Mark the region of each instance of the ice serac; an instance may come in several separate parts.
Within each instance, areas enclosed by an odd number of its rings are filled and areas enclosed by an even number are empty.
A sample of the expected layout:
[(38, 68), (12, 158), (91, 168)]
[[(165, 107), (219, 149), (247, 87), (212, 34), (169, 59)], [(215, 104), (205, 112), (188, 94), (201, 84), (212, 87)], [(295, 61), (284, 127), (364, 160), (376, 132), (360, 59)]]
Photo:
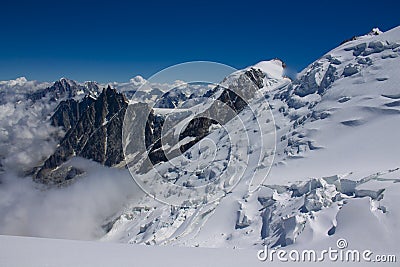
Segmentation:
[(97, 100), (87, 96), (79, 102), (75, 100), (71, 99), (61, 102), (58, 108), (51, 118), (52, 123), (57, 126), (62, 126), (67, 131), (64, 137), (61, 141), (54, 154), (49, 157), (37, 173), (35, 179), (36, 181), (48, 184), (60, 184), (71, 178), (70, 172), (72, 167), (65, 167), (68, 169), (58, 168), (64, 163), (74, 156), (79, 156), (96, 161), (107, 166), (113, 166), (119, 163), (123, 160), (122, 144), (122, 125), (127, 105), (127, 101), (125, 97), (114, 89), (108, 87), (102, 91)]

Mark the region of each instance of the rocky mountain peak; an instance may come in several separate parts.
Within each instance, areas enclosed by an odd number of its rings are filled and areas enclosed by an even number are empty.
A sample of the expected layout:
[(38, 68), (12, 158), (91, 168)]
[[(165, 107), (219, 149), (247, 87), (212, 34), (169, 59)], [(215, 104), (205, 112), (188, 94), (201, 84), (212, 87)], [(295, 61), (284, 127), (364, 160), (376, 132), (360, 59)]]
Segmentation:
[(54, 83), (57, 83), (61, 85), (66, 88), (73, 86), (76, 86), (77, 84), (76, 82), (67, 78), (63, 77), (61, 78), (57, 81)]
[(71, 167), (64, 163), (74, 156), (79, 156), (96, 161), (107, 166), (112, 166), (119, 163), (123, 160), (122, 141), (122, 126), (127, 105), (126, 97), (109, 86), (104, 89), (97, 99), (90, 96), (86, 96), (80, 101), (69, 99), (61, 102), (51, 118), (52, 125), (63, 127), (66, 133), (55, 152), (44, 163), (37, 173), (35, 179), (36, 181), (47, 184), (61, 184), (72, 178), (71, 173), (76, 174), (80, 174), (79, 170), (71, 170)]
[(49, 99), (53, 101), (72, 98), (80, 98), (86, 95), (90, 95), (95, 96), (98, 94), (99, 88), (98, 84), (94, 82), (84, 83), (86, 84), (82, 85), (72, 80), (66, 78), (62, 78), (56, 81), (50, 86), (36, 91), (27, 95), (27, 98), (36, 101), (45, 97), (49, 97)]

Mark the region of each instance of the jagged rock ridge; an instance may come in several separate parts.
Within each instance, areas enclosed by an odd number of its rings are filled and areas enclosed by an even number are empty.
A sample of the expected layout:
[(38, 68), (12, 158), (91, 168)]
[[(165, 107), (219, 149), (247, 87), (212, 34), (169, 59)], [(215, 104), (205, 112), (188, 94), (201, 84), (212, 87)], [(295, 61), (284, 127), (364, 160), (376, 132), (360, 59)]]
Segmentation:
[(119, 93), (114, 89), (108, 88), (104, 89), (97, 99), (86, 97), (81, 102), (71, 99), (61, 102), (51, 119), (52, 125), (64, 127), (67, 132), (53, 155), (50, 156), (36, 174), (35, 180), (47, 184), (59, 184), (72, 177), (67, 175), (71, 170), (65, 171), (60, 173), (57, 168), (74, 156), (80, 156), (86, 158), (91, 159), (107, 166), (112, 166), (119, 163), (123, 160), (122, 141), (122, 126), (127, 105), (127, 101), (123, 94)]

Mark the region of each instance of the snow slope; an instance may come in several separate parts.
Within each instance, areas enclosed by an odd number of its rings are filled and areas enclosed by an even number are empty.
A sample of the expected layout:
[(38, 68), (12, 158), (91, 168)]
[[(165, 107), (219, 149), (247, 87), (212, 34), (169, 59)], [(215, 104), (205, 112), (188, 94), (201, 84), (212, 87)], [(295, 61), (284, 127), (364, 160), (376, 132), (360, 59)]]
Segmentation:
[[(32, 267), (68, 267), (72, 266), (79, 267), (100, 266), (109, 267), (142, 266), (152, 267), (159, 266), (164, 266), (185, 267), (189, 265), (194, 267), (201, 266), (230, 266), (234, 267), (253, 266), (265, 266), (272, 263), (268, 262), (262, 262), (258, 260), (256, 251), (249, 249), (223, 249), (168, 247), (145, 246), (99, 242), (77, 241), (66, 240), (44, 239), (24, 237), (0, 236), (0, 250), (1, 248), (0, 266), (13, 267), (29, 266)], [(341, 262), (341, 266), (365, 266), (365, 263), (351, 263)], [(273, 266), (288, 266), (287, 262), (274, 261)], [(337, 266), (338, 262), (325, 262), (323, 266)], [(389, 263), (374, 263), (374, 266), (394, 266)], [(310, 266), (310, 263), (296, 263), (296, 266)]]

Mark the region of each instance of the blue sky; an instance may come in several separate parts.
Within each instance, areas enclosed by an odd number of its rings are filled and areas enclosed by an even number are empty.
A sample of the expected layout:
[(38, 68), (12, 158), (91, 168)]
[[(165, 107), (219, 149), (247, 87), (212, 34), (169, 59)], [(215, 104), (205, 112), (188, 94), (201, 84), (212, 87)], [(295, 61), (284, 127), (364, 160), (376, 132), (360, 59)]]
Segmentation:
[(278, 57), (286, 62), (289, 68), (299, 71), (326, 52), (338, 45), (342, 40), (366, 33), (375, 26), (384, 31), (400, 25), (400, 1), (381, 0), (373, 3), (369, 1), (245, 1), (121, 1), (17, 1), (6, 1), (0, 3), (0, 81), (25, 76), (29, 79), (52, 81), (64, 77), (82, 81), (86, 80), (109, 81), (126, 81), (137, 74), (147, 77), (171, 65), (194, 60), (206, 60), (219, 62), (238, 68), (242, 68), (260, 61)]

